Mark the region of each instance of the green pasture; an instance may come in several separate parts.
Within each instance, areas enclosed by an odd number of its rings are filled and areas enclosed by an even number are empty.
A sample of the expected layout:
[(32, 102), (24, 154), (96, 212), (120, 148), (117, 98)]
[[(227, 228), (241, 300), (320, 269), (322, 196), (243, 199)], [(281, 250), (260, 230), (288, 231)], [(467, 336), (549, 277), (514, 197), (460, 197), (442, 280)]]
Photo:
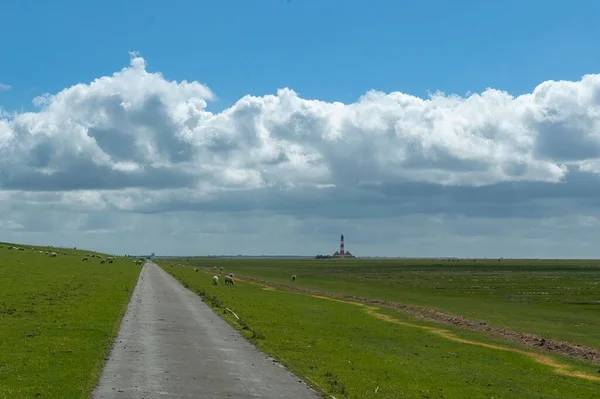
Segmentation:
[(260, 278), (275, 282), (291, 284), (291, 274), (298, 275), (294, 285), (306, 288), (380, 299), (452, 312), (473, 319), (485, 321), (494, 326), (507, 328), (521, 332), (534, 333), (544, 337), (600, 348), (600, 261), (580, 260), (463, 260), (456, 262), (437, 260), (365, 260), (361, 259), (327, 260), (238, 259), (200, 258), (192, 258), (180, 260), (165, 260), (166, 263), (180, 263), (198, 266), (223, 267), (228, 272)]
[[(321, 391), (339, 398), (544, 398), (600, 398), (600, 374), (597, 367), (568, 359), (543, 354), (546, 358), (597, 379), (589, 380), (555, 373), (556, 369), (521, 354), (456, 342), (420, 327), (441, 326), (419, 321), (406, 314), (387, 309), (377, 311), (409, 325), (399, 325), (376, 318), (362, 307), (290, 292), (264, 290), (262, 286), (238, 280), (234, 286), (219, 285), (211, 285), (212, 273), (195, 272), (193, 267), (170, 266), (177, 262), (159, 261), (161, 266), (192, 290), (196, 292), (222, 316), (259, 347)], [(227, 271), (286, 280), (293, 270), (299, 277), (298, 283), (329, 289), (337, 287), (332, 275), (323, 286), (308, 278), (308, 272), (318, 266), (310, 264), (276, 261), (260, 267), (261, 262), (223, 262)], [(473, 332), (446, 326), (440, 327), (460, 338), (511, 348), (513, 344)], [(338, 290), (346, 290), (356, 283), (351, 279), (338, 279)], [(330, 268), (343, 268), (339, 275), (352, 274), (352, 267), (331, 264)], [(375, 284), (371, 283), (371, 291), (362, 291), (377, 296)], [(393, 291), (384, 286), (382, 292), (389, 294)], [(371, 275), (371, 271), (363, 270), (361, 276)], [(241, 319), (236, 319), (226, 308), (236, 313)], [(533, 349), (522, 349), (535, 354)], [(206, 262), (216, 263), (214, 259)]]
[[(82, 262), (82, 256), (95, 252), (45, 247), (35, 247), (0, 243), (0, 398), (89, 398), (110, 349), (112, 341), (118, 332), (121, 319), (136, 283), (141, 267), (126, 259), (116, 259), (113, 264), (101, 264), (99, 259), (90, 257), (88, 262)], [(7, 249), (12, 245), (24, 248), (24, 251)], [(58, 252), (57, 257), (50, 257), (46, 252)]]

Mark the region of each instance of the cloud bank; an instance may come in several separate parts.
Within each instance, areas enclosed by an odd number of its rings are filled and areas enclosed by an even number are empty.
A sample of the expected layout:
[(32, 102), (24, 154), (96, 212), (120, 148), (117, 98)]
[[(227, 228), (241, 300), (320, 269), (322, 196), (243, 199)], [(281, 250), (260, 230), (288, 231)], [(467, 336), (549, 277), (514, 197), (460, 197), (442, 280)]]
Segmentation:
[[(598, 175), (600, 171), (600, 75), (585, 75), (578, 81), (548, 81), (540, 83), (531, 93), (519, 96), (492, 89), (465, 97), (436, 93), (425, 99), (402, 93), (368, 92), (352, 104), (305, 99), (288, 87), (266, 97), (245, 96), (220, 113), (207, 112), (207, 104), (217, 95), (199, 81), (170, 81), (158, 72), (149, 72), (145, 60), (133, 52), (129, 66), (113, 74), (35, 98), (36, 112), (0, 115), (0, 231), (6, 238), (49, 239), (57, 236), (121, 252), (144, 251), (147, 244), (165, 251), (208, 252), (300, 253), (333, 252), (340, 232), (353, 238), (356, 253), (391, 255), (463, 255), (516, 256), (550, 256), (590, 254), (598, 206)], [(418, 247), (421, 253), (406, 253)]]

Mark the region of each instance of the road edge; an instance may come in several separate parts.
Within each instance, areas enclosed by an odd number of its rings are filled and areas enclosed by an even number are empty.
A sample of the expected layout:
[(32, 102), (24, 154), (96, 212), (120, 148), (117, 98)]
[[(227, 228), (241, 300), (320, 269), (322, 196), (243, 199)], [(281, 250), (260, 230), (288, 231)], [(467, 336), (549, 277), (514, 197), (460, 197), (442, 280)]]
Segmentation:
[(147, 262), (145, 262), (140, 269), (137, 278), (136, 283), (132, 290), (130, 291), (128, 299), (121, 308), (119, 316), (113, 327), (111, 334), (114, 334), (111, 340), (110, 344), (104, 352), (100, 366), (96, 374), (92, 388), (88, 393), (87, 398), (89, 399), (93, 399), (93, 395), (100, 383), (100, 379), (108, 361), (110, 355), (115, 347), (120, 330), (121, 330), (124, 319), (131, 304), (134, 294), (140, 283), (141, 276), (143, 271), (146, 266)]
[[(306, 377), (297, 375), (275, 358), (262, 350), (253, 342), (247, 338), (241, 333), (240, 328), (227, 319), (223, 317), (220, 312), (216, 311), (215, 307), (209, 302), (204, 300), (202, 296), (197, 292), (191, 289), (188, 284), (180, 280), (161, 265), (155, 262), (152, 262), (156, 265), (170, 277), (177, 281), (183, 288), (196, 296), (211, 309), (211, 311), (228, 325), (235, 331), (239, 338), (244, 340), (250, 344), (253, 348), (267, 359), (275, 363), (300, 382), (308, 389), (312, 391), (316, 395), (322, 399), (335, 398), (335, 397), (326, 392), (323, 391), (321, 387), (314, 383), (310, 384), (306, 381)], [(203, 273), (211, 274), (202, 270)]]

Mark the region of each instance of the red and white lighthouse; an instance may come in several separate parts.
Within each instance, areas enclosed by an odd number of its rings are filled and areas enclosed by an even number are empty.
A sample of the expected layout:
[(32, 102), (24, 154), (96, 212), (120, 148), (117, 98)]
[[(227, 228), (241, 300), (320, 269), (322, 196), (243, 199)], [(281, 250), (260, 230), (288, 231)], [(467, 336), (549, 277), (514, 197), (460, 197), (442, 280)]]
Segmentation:
[(346, 251), (345, 249), (344, 240), (344, 235), (342, 234), (340, 238), (340, 244), (339, 251), (335, 251), (335, 253), (331, 256), (334, 258), (355, 258), (355, 257), (350, 251)]

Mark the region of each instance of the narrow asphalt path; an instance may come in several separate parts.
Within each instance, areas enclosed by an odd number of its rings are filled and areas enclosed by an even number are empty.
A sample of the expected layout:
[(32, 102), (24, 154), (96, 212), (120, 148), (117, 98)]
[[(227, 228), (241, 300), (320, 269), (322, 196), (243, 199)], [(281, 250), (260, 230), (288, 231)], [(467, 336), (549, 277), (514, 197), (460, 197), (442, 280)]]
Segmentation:
[(185, 288), (175, 279), (152, 262), (147, 262), (142, 270), (111, 353), (101, 375), (99, 383), (93, 393), (93, 398), (254, 398), (273, 398), (316, 399), (318, 395), (291, 373), (259, 351), (217, 315), (195, 294)]

